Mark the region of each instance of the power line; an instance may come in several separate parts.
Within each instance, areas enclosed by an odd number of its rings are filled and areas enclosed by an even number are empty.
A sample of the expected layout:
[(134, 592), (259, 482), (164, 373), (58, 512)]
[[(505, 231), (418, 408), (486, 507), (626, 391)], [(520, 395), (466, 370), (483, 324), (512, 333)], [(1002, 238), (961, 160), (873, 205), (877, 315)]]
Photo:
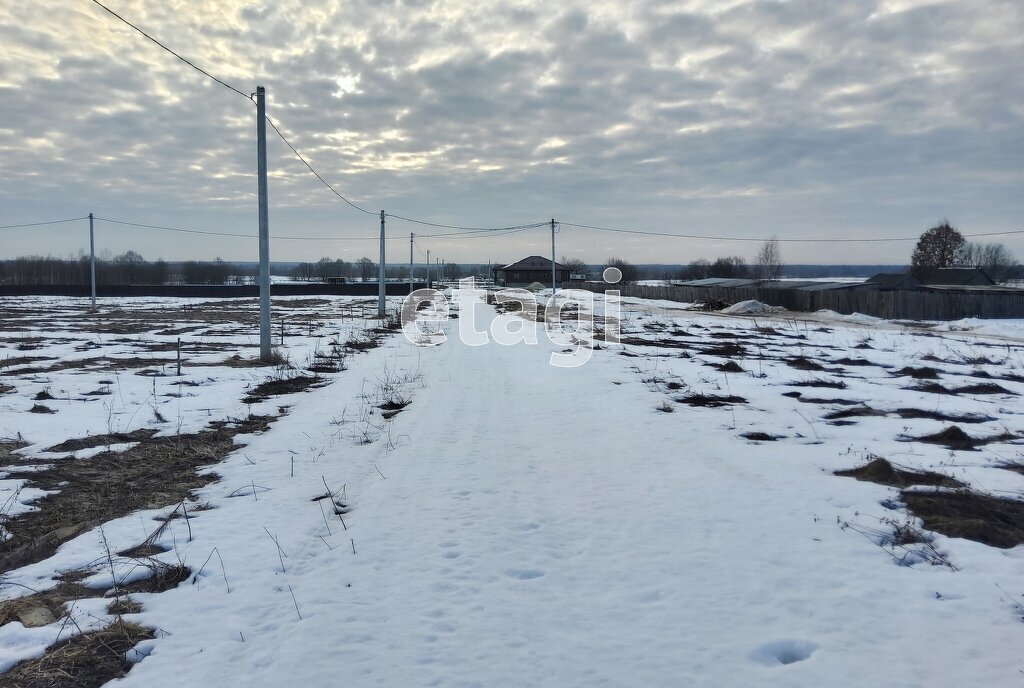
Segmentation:
[[(690, 234), (682, 233), (669, 233), (644, 230), (616, 228), (572, 223), (563, 221), (558, 224), (566, 226), (594, 230), (628, 234), (677, 238), (730, 241), (763, 242), (765, 238)], [(920, 236), (907, 237), (846, 238), (776, 238), (778, 242), (797, 243), (870, 243), (918, 241)], [(964, 238), (970, 238), (1024, 234), (1024, 230), (1010, 230), (1010, 231), (964, 234)]]
[[(255, 239), (257, 235), (240, 233), (177, 227), (134, 222), (94, 216), (94, 220), (120, 225), (160, 231), (165, 231), (200, 235)], [(321, 236), (295, 236), (274, 235), (270, 237), (276, 240), (309, 241), (379, 241), (379, 235), (341, 237)], [(457, 236), (469, 239), (487, 236), (500, 236), (519, 232), (534, 228), (533, 225), (501, 232), (457, 232), (438, 234), (417, 234), (417, 238), (437, 238)], [(404, 236), (390, 236), (385, 239), (391, 241), (405, 240)], [(81, 220), (87, 217), (73, 219)], [(66, 222), (72, 220), (60, 220)]]
[(266, 120), (278, 135), (297, 157), (321, 183), (325, 186), (340, 199), (353, 208), (363, 213), (376, 216), (377, 213), (365, 209), (351, 201), (339, 192), (318, 173), (290, 142), (284, 135), (270, 117), (266, 116)]
[[(100, 217), (93, 217), (97, 220), (115, 224), (155, 230), (204, 235), (256, 239), (257, 235), (182, 228), (132, 222)], [(379, 236), (351, 237), (307, 236), (286, 236), (274, 235), (270, 238), (278, 240), (327, 241), (356, 241), (379, 240)], [(396, 240), (403, 237), (391, 237)]]
[(133, 29), (158, 46), (197, 71), (221, 85), (243, 97), (251, 101), (253, 96), (242, 91), (210, 73), (198, 66), (194, 63), (173, 50), (166, 45), (97, 0), (92, 0), (92, 2), (125, 24)]
[[(406, 217), (389, 213), (385, 213), (387, 217), (421, 225), (448, 229), (463, 230), (469, 232), (485, 232), (511, 230), (528, 229), (543, 226), (548, 223), (542, 222), (527, 224), (502, 227), (477, 227), (461, 226), (438, 223)], [(434, 235), (437, 236), (446, 236), (444, 235)]]
[(79, 217), (49, 221), (48, 221), (0, 226), (0, 230), (49, 225), (59, 224), (88, 219), (88, 216)]

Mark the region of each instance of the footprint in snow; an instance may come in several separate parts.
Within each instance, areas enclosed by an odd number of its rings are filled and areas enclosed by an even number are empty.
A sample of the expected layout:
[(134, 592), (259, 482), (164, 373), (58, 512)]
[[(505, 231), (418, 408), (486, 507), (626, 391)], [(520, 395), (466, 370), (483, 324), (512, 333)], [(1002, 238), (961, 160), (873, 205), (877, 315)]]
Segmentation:
[(506, 575), (512, 578), (520, 580), (528, 580), (542, 577), (545, 575), (543, 570), (535, 569), (511, 569), (506, 571)]
[(749, 656), (753, 661), (768, 666), (779, 666), (791, 664), (806, 660), (819, 648), (818, 644), (805, 640), (783, 639), (764, 644), (752, 652)]

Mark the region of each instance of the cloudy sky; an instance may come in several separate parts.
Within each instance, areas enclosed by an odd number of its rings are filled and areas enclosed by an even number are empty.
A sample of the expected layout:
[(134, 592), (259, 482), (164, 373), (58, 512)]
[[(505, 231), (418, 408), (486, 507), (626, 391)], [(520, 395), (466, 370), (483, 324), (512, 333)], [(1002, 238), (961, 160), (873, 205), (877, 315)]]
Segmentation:
[[(1017, 0), (716, 0), (551, 2), (300, 0), (103, 0), (111, 7), (207, 70), (249, 94), (259, 83), (268, 89), (268, 113), (320, 173), (352, 201), (369, 209), (454, 225), (505, 226), (547, 220), (657, 231), (739, 237), (831, 238), (914, 236), (945, 217), (966, 233), (1024, 230), (1024, 4)], [(255, 108), (251, 102), (197, 74), (87, 0), (9, 1), (0, 3), (0, 225), (87, 215), (160, 225), (250, 234), (256, 231)], [(372, 237), (378, 221), (347, 206), (325, 189), (272, 133), (269, 141), (271, 233), (278, 236)], [(657, 238), (561, 227), (557, 254), (598, 262), (614, 254), (638, 262), (676, 263), (726, 254), (755, 255), (757, 242)], [(98, 249), (118, 253), (131, 247), (148, 257), (254, 259), (255, 240), (170, 233), (97, 223)], [(419, 238), (418, 247), (455, 262), (509, 261), (550, 250), (550, 231), (532, 230), (503, 236)], [(873, 244), (787, 243), (782, 246), (786, 262), (907, 262), (913, 243)], [(0, 258), (29, 253), (72, 254), (87, 246), (85, 222), (0, 232)], [(375, 255), (374, 240), (275, 241), (271, 253), (278, 261)], [(391, 257), (407, 260), (409, 232), (424, 235), (443, 231), (389, 219)], [(1024, 258), (1024, 237), (1000, 239)]]

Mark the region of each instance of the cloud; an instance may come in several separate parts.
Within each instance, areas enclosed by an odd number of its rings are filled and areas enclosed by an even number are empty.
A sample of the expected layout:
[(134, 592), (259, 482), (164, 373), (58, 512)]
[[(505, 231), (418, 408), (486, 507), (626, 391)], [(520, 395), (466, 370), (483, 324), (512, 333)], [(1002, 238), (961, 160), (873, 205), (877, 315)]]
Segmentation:
[[(823, 3), (813, 0), (718, 2), (391, 2), (271, 3), (111, 0), (112, 7), (199, 64), (246, 92), (265, 84), (272, 118), (326, 178), (365, 207), (455, 224), (506, 225), (552, 217), (585, 223), (745, 236), (900, 236), (917, 234), (939, 217), (951, 217), (967, 233), (1021, 228), (1024, 95), (1014, 84), (1024, 56), (1024, 7), (1007, 0), (914, 2), (881, 0)], [(3, 224), (103, 210), (114, 218), (252, 232), (255, 215), (255, 128), (251, 103), (197, 74), (90, 3), (59, 0), (52, 3), (7, 3), (0, 11), (0, 196)], [(275, 234), (356, 236), (372, 234), (372, 218), (357, 214), (324, 189), (279, 140), (270, 140), (272, 224)], [(722, 249), (707, 242), (642, 239), (565, 230), (559, 237), (568, 251), (611, 250), (641, 262), (684, 262)], [(184, 245), (173, 237), (108, 229), (121, 245), (136, 242), (149, 258), (249, 257), (255, 249), (236, 241), (202, 240)], [(905, 246), (858, 246), (837, 256), (829, 246), (790, 244), (785, 258), (798, 261), (902, 261)], [(452, 261), (515, 259), (532, 240), (525, 235), (446, 242)], [(288, 260), (374, 249), (364, 244), (281, 242), (274, 256)], [(65, 252), (66, 241), (53, 242), (40, 232), (7, 240), (0, 253)], [(395, 233), (417, 230), (395, 222)]]

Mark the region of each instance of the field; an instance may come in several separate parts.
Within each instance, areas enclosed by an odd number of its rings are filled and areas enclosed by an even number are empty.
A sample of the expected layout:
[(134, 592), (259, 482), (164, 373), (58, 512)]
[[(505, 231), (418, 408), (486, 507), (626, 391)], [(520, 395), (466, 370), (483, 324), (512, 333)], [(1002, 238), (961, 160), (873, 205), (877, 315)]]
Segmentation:
[[(404, 339), (394, 318), (378, 319), (373, 299), (329, 297), (274, 299), (274, 364), (259, 363), (255, 300), (102, 300), (93, 314), (82, 299), (0, 298), (0, 669), (4, 686), (96, 686), (122, 675), (123, 686), (284, 685), (634, 686), (1011, 685), (1020, 681), (1024, 574), (1024, 322), (903, 323), (831, 314), (728, 315), (690, 310), (685, 304), (627, 299), (618, 318), (601, 298), (550, 336), (530, 313), (470, 300), (416, 346)], [(484, 331), (514, 332), (537, 343), (468, 345), (458, 334), (471, 321)], [(548, 360), (583, 346), (590, 359), (578, 367), (553, 367)], [(617, 324), (619, 341), (602, 341)]]

